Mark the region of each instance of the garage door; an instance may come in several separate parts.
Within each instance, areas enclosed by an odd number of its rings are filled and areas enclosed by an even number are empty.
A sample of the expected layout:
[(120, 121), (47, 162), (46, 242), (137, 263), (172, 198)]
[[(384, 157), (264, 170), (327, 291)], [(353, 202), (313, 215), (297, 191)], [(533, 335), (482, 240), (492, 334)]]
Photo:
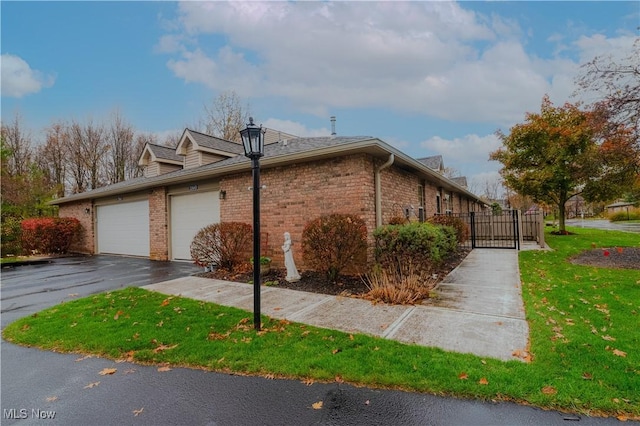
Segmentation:
[(99, 253), (141, 256), (148, 257), (150, 252), (149, 233), (149, 207), (148, 200), (127, 202), (111, 205), (97, 206), (97, 236)]
[(171, 255), (173, 260), (191, 260), (190, 249), (191, 242), (198, 231), (202, 228), (213, 223), (218, 223), (220, 219), (219, 191), (210, 191), (208, 192), (171, 196), (170, 206), (171, 210)]

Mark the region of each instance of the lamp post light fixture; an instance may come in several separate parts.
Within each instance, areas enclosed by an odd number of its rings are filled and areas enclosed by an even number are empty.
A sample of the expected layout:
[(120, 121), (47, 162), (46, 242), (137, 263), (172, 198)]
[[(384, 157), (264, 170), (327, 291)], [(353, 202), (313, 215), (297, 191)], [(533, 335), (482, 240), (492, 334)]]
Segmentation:
[(249, 117), (249, 123), (245, 129), (240, 131), (245, 155), (252, 160), (253, 194), (253, 275), (254, 297), (254, 327), (257, 332), (261, 329), (260, 310), (260, 214), (260, 169), (259, 160), (264, 154), (264, 131), (261, 126), (259, 127), (255, 125), (252, 117)]

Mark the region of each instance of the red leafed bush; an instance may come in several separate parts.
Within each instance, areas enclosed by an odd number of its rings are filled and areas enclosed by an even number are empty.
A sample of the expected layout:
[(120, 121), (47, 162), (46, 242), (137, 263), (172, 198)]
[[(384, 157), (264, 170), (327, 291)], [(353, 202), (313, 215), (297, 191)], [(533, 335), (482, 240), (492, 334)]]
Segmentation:
[(331, 282), (335, 282), (340, 272), (348, 266), (358, 269), (366, 264), (367, 242), (366, 244), (367, 230), (364, 220), (355, 215), (343, 214), (330, 214), (318, 218), (308, 223), (303, 230), (302, 240), (303, 258), (306, 266), (326, 274), (327, 279)]
[(452, 216), (446, 215), (438, 215), (430, 218), (428, 222), (438, 225), (445, 226), (450, 226), (454, 228), (456, 232), (456, 236), (458, 243), (462, 244), (467, 241), (470, 235), (470, 230), (468, 225), (460, 218)]
[(82, 227), (76, 218), (60, 218), (46, 217), (44, 218), (34, 218), (26, 219), (21, 222), (22, 244), (23, 251), (29, 254), (39, 253), (42, 254), (60, 254), (67, 253), (73, 240), (77, 235)]
[(252, 247), (252, 242), (253, 234), (251, 226), (247, 224), (239, 222), (225, 222), (206, 226), (197, 233), (192, 242), (190, 248), (191, 255), (194, 263), (200, 266), (207, 267), (211, 265), (217, 265), (221, 268), (231, 271), (238, 266), (249, 259)]

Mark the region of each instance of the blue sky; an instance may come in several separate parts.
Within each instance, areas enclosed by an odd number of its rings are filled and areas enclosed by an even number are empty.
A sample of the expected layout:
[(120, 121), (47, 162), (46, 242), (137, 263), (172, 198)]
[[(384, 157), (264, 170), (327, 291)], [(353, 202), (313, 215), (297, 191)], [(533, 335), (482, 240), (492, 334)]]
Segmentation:
[(376, 136), (414, 157), (443, 154), (446, 166), (455, 168), (475, 185), (496, 177), (500, 164), (488, 161), (488, 153), (500, 146), (494, 132), (522, 121), (526, 111), (538, 111), (542, 97), (548, 93), (555, 104), (579, 100), (571, 96), (579, 65), (598, 55), (625, 56), (638, 34), (640, 7), (637, 2), (228, 2), (25, 2), (1, 1), (2, 119), (9, 121), (17, 111), (37, 141), (42, 139), (43, 129), (55, 120), (106, 121), (116, 107), (137, 130), (165, 135), (178, 133), (187, 126), (195, 127), (208, 104), (221, 92), (232, 90), (249, 103), (252, 115), (265, 126), (303, 136), (329, 135), (331, 114), (337, 116), (337, 134)]

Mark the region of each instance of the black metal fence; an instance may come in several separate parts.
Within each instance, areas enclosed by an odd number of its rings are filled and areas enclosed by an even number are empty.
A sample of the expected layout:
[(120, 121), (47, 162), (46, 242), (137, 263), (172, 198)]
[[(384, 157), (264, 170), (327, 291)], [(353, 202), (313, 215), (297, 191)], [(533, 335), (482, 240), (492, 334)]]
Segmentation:
[(501, 212), (496, 212), (488, 211), (450, 214), (450, 215), (461, 219), (467, 224), (470, 234), (469, 239), (461, 245), (467, 248), (493, 248), (520, 249), (520, 240), (518, 219), (519, 215), (517, 210), (504, 210)]

